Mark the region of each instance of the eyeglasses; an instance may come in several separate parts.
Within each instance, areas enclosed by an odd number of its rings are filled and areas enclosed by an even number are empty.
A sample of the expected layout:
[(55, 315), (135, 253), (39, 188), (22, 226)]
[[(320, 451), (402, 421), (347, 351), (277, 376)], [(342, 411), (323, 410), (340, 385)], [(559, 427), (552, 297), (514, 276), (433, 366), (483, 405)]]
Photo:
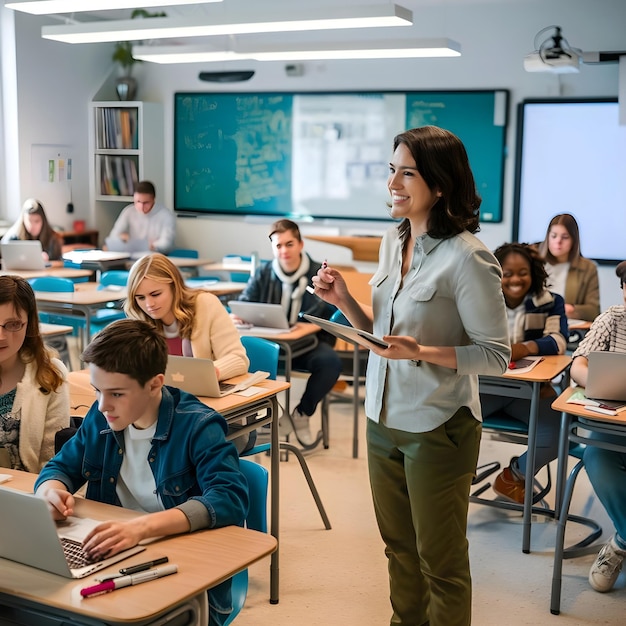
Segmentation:
[(0, 327), (6, 331), (14, 333), (20, 331), (27, 323), (20, 320), (9, 320), (4, 324), (0, 324)]

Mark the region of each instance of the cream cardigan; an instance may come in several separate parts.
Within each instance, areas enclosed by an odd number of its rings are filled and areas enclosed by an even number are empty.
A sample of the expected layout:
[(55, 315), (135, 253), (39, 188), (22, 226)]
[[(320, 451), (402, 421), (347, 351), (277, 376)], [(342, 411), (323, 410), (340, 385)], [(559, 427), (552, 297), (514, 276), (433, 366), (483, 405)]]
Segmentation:
[(46, 462), (54, 455), (54, 441), (56, 432), (70, 425), (70, 412), (69, 385), (67, 381), (67, 370), (64, 364), (58, 359), (52, 359), (52, 363), (61, 374), (65, 382), (54, 392), (46, 394), (42, 392), (36, 380), (36, 366), (34, 362), (27, 363), (23, 378), (17, 385), (15, 398), (12, 411), (21, 410), (21, 419), (19, 439), (19, 452), (21, 460), (26, 470), (30, 472), (38, 473)]
[(249, 361), (237, 330), (226, 309), (218, 298), (209, 292), (202, 292), (197, 296), (191, 339), (193, 357), (213, 360), (219, 372), (220, 380), (247, 373), (249, 365)]

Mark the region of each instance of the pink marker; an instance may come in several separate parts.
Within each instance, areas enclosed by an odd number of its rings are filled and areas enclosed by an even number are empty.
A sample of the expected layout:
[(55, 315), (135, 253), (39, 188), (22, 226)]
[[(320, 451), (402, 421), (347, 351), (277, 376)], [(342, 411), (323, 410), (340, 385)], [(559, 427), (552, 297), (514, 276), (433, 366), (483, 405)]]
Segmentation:
[(323, 270), (327, 269), (328, 265), (327, 260), (325, 259), (322, 264), (322, 268)]

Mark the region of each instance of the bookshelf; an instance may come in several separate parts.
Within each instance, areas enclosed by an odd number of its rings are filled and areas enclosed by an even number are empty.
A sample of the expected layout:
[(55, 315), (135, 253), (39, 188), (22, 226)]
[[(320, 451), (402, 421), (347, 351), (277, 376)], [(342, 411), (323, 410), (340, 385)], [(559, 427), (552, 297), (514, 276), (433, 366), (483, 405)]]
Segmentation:
[(90, 152), (92, 156), (90, 171), (90, 193), (95, 227), (105, 238), (122, 208), (133, 201), (134, 185), (140, 180), (151, 180), (158, 190), (163, 180), (164, 162), (163, 145), (163, 109), (159, 103), (131, 102), (92, 102), (90, 113)]

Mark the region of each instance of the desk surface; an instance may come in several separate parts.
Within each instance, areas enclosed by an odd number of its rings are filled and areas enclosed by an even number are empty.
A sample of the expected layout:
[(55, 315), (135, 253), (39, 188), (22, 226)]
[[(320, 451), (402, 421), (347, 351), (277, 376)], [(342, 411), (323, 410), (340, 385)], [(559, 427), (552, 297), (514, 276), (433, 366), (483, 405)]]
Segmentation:
[(44, 323), (40, 322), (39, 326), (40, 334), (44, 337), (51, 337), (53, 336), (69, 334), (73, 332), (72, 326), (67, 325)]
[[(199, 397), (198, 399), (223, 415), (229, 415), (248, 405), (286, 390), (290, 386), (288, 382), (271, 380), (266, 379), (254, 386), (263, 390), (253, 396), (244, 396), (234, 393), (221, 398)], [(70, 405), (73, 415), (83, 417), (96, 399), (95, 391), (90, 383), (89, 369), (69, 372), (68, 379), (70, 386)], [(241, 375), (227, 381), (235, 383), (245, 379), (247, 375)]]
[[(382, 237), (376, 236), (335, 236), (313, 235), (304, 235), (305, 239), (309, 239), (347, 247), (353, 251), (353, 260), (378, 262), (378, 255)], [(329, 259), (329, 264), (332, 265), (332, 259)]]
[(74, 279), (91, 277), (93, 275), (93, 271), (88, 269), (68, 268), (61, 266), (54, 266), (43, 270), (0, 270), (0, 275), (15, 275), (27, 279), (50, 276)]
[(269, 340), (286, 341), (290, 342), (299, 340), (308, 336), (313, 335), (321, 330), (319, 327), (312, 323), (298, 322), (293, 330), (282, 332), (264, 331), (259, 327), (255, 327), (248, 329), (238, 329), (240, 336), (250, 336), (261, 337)]
[(559, 375), (568, 367), (571, 362), (571, 356), (565, 355), (551, 355), (549, 356), (544, 356), (542, 361), (531, 370), (525, 373), (518, 373), (514, 370), (508, 370), (501, 378), (510, 378), (516, 380), (530, 382), (549, 382), (554, 378)]
[(626, 425), (626, 411), (622, 412), (615, 416), (607, 415), (587, 410), (584, 405), (567, 402), (568, 398), (580, 387), (568, 387), (555, 399), (551, 406), (556, 411), (568, 413), (575, 416), (584, 417), (593, 420), (617, 424)]
[[(144, 584), (120, 589), (111, 593), (82, 599), (79, 592), (81, 588), (95, 584), (95, 577), (118, 572), (119, 563), (81, 580), (69, 579), (7, 560), (0, 559), (0, 592), (70, 613), (82, 614), (94, 619), (116, 623), (133, 623), (155, 617), (212, 587), (273, 552), (277, 546), (276, 540), (272, 535), (232, 526), (170, 537), (149, 543), (145, 551), (124, 561), (127, 567), (166, 555), (172, 564), (178, 564), (178, 574)], [(76, 514), (102, 520), (113, 519), (129, 519), (140, 514), (125, 509), (77, 498)], [(31, 492), (36, 475), (12, 470), (2, 470), (14, 475), (14, 479), (2, 486)]]
[(36, 291), (35, 295), (37, 302), (43, 302), (85, 306), (98, 305), (113, 301), (124, 299), (127, 296), (125, 290), (121, 290), (104, 289), (100, 290), (88, 288), (82, 288), (73, 292), (56, 292)]

